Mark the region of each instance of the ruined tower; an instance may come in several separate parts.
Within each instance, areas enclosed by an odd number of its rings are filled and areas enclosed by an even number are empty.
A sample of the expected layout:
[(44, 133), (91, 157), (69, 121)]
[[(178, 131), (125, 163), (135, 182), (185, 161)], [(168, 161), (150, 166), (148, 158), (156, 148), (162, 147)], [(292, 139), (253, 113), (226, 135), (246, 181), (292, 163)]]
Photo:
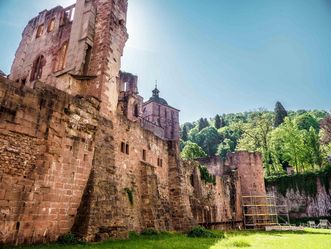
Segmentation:
[(44, 10), (36, 17), (31, 20), (23, 31), (22, 38), (11, 69), (10, 79), (19, 82), (24, 86), (34, 88), (35, 82), (40, 81), (73, 95), (92, 96), (101, 101), (101, 112), (105, 115), (116, 111), (119, 91), (117, 81), (119, 74), (121, 58), (125, 43), (128, 37), (126, 27), (127, 0), (77, 0), (76, 4), (65, 8), (58, 6), (48, 11)]

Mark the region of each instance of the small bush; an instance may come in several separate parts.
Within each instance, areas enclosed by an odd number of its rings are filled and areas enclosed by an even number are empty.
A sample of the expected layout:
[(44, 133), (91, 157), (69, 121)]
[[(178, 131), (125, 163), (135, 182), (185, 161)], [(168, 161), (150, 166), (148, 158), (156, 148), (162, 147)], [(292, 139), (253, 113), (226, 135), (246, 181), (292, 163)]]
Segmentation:
[(60, 235), (57, 241), (57, 242), (61, 244), (75, 244), (79, 243), (79, 241), (74, 234), (70, 233), (66, 233), (68, 234)]
[(223, 232), (220, 231), (216, 232), (211, 231), (201, 226), (196, 226), (189, 231), (187, 235), (189, 237), (195, 237), (212, 238), (223, 238), (225, 237)]
[(148, 235), (146, 236), (154, 235), (158, 235), (159, 233), (158, 231), (152, 228), (148, 228), (144, 229), (141, 233), (141, 235)]
[(134, 231), (130, 231), (129, 234), (129, 238), (132, 239), (139, 238), (140, 235), (136, 232)]
[(234, 247), (248, 247), (252, 246), (246, 241), (242, 240), (237, 240), (230, 243), (230, 245)]

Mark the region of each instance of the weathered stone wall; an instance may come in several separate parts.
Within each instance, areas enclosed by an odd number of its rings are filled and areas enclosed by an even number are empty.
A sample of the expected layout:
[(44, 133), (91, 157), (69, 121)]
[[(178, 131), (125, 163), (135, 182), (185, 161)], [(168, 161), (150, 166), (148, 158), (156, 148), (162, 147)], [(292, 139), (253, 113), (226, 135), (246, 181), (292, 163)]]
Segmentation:
[(257, 195), (266, 193), (264, 179), (263, 167), (261, 154), (256, 152), (254, 153), (242, 151), (237, 152), (228, 154), (226, 160), (223, 159), (217, 156), (199, 159), (200, 163), (207, 166), (210, 173), (217, 176), (222, 176), (228, 174), (232, 171), (236, 171), (240, 181), (241, 188), (241, 192), (245, 195)]
[(70, 231), (91, 169), (94, 150), (94, 134), (96, 130), (99, 102), (93, 98), (73, 97), (50, 87), (43, 86), (40, 82), (36, 84), (36, 89), (23, 88), (1, 77), (0, 82), (0, 155), (1, 159), (0, 180), (0, 243), (32, 243), (53, 240), (60, 234)]
[(253, 153), (248, 152), (244, 151), (240, 151), (235, 153), (229, 154), (227, 159), (228, 163), (232, 169), (237, 169), (241, 184), (241, 191), (243, 195), (258, 195), (262, 194), (262, 195), (266, 193), (264, 180), (264, 176), (262, 158), (261, 154), (257, 152)]
[[(296, 189), (288, 188), (284, 196), (277, 188), (278, 187), (267, 183), (267, 193), (275, 196), (277, 201), (279, 205), (287, 205), (290, 217), (295, 219), (299, 218), (312, 217), (316, 217), (331, 216), (331, 194), (321, 182), (319, 178), (316, 179), (316, 185), (317, 189), (316, 194), (312, 196), (302, 190), (302, 191)], [(329, 182), (331, 182), (331, 176), (328, 176)]]
[(211, 228), (218, 228), (222, 229), (227, 228), (234, 228), (242, 225), (242, 215), (240, 181), (237, 172), (225, 172), (221, 175), (215, 175), (215, 183), (209, 183), (202, 179), (199, 167), (199, 163), (195, 162), (184, 162), (184, 166), (186, 171), (186, 181), (185, 185), (187, 186), (190, 203), (191, 208), (195, 222)]
[[(113, 116), (112, 121), (104, 120), (99, 123), (100, 127), (96, 137), (96, 148), (94, 158), (93, 172), (91, 176), (91, 186), (87, 188), (73, 231), (88, 240), (96, 241), (112, 237), (126, 237), (129, 231), (140, 231), (146, 228), (154, 228), (160, 230), (171, 230), (177, 227), (184, 228), (185, 223), (182, 224), (183, 219), (187, 219), (190, 214), (189, 206), (177, 204), (186, 198), (182, 192), (173, 201), (172, 189), (184, 189), (184, 184), (178, 185), (175, 181), (179, 177), (177, 172), (170, 172), (171, 167), (179, 167), (179, 162), (172, 158), (178, 155), (178, 150), (172, 155), (168, 142), (161, 139), (149, 131), (142, 129), (139, 122), (132, 122), (122, 115)], [(175, 220), (176, 215), (171, 215), (174, 209), (178, 211), (182, 219)], [(122, 151), (122, 144), (125, 144), (125, 151)], [(131, 203), (129, 195), (133, 195)]]

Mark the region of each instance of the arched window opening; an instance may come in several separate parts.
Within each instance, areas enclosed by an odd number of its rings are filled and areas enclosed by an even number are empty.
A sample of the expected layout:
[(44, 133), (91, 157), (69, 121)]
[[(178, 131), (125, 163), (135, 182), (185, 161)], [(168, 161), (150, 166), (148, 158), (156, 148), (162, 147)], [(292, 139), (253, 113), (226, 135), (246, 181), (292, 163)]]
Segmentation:
[(43, 55), (39, 55), (35, 61), (34, 61), (32, 70), (30, 80), (31, 81), (39, 79), (42, 77), (42, 70), (44, 66), (46, 63), (46, 61)]
[(67, 51), (68, 44), (69, 43), (65, 42), (60, 49), (57, 56), (55, 71), (59, 71), (64, 69), (65, 67)]
[(83, 75), (88, 75), (90, 60), (91, 62), (92, 48), (90, 45), (87, 45), (87, 49), (86, 51), (84, 63), (83, 68)]
[(48, 25), (47, 30), (47, 32), (50, 32), (54, 30), (55, 26), (55, 18), (53, 18), (49, 21)]
[(135, 104), (134, 109), (134, 115), (135, 117), (139, 117), (139, 111), (138, 104)]
[(44, 25), (42, 24), (40, 25), (39, 25), (37, 29), (36, 38), (39, 38), (43, 33), (44, 29)]

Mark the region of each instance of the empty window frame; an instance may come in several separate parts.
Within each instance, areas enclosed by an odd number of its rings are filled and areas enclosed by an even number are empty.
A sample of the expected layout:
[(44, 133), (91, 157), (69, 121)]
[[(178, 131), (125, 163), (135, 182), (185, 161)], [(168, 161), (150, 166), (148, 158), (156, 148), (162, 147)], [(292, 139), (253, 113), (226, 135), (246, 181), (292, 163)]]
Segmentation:
[(145, 161), (146, 161), (146, 150), (143, 149), (142, 154), (142, 160)]
[(83, 75), (88, 75), (90, 60), (91, 62), (92, 49), (92, 45), (91, 47), (88, 43), (87, 46), (84, 62), (83, 69)]
[(138, 104), (135, 104), (134, 107), (134, 115), (135, 117), (139, 117), (139, 109)]
[(129, 144), (122, 142), (121, 143), (121, 147), (120, 148), (121, 152), (129, 155)]
[(47, 32), (50, 32), (54, 30), (55, 26), (55, 18), (53, 18), (49, 21), (48, 25), (47, 30)]
[(44, 24), (40, 24), (42, 25), (39, 25), (37, 29), (36, 38), (39, 38), (43, 33), (44, 28)]
[(42, 74), (42, 71), (43, 67), (46, 63), (46, 61), (43, 55), (39, 55), (35, 60), (33, 64), (33, 67), (31, 72), (30, 81), (36, 80), (41, 78)]
[(157, 160), (157, 166), (158, 166), (162, 167), (163, 165), (163, 160), (159, 158)]
[(65, 68), (67, 52), (68, 44), (68, 42), (65, 42), (62, 46), (58, 52), (56, 62), (55, 71), (59, 71), (64, 69)]
[(120, 149), (122, 153), (125, 153), (125, 143), (123, 142), (121, 142), (121, 148)]

